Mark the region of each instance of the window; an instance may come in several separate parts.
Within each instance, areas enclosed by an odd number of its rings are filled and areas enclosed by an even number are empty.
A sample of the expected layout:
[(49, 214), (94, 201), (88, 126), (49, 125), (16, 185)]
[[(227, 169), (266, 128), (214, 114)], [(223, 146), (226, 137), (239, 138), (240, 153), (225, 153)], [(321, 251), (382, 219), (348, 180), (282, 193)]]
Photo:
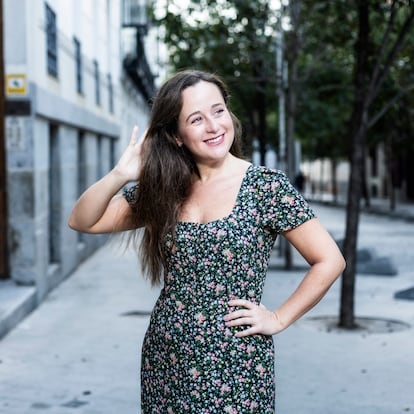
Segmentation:
[[(87, 144), (84, 131), (78, 131), (78, 135), (77, 156), (77, 164), (78, 178), (77, 183), (78, 197), (86, 190), (87, 186), (87, 174), (88, 170), (87, 161)], [(78, 232), (78, 242), (81, 247), (86, 239), (85, 234), (86, 233)]]
[(46, 12), (46, 31), (47, 53), (47, 65), (48, 73), (56, 78), (58, 74), (58, 70), (57, 51), (57, 36), (56, 15), (54, 11), (45, 2)]
[(99, 66), (97, 61), (95, 59), (93, 62), (94, 67), (95, 87), (95, 99), (96, 105), (100, 105), (100, 81)]
[(110, 141), (110, 168), (113, 168), (116, 164), (117, 160), (116, 155), (116, 140), (112, 138)]
[(97, 173), (97, 178), (101, 178), (104, 174), (103, 157), (104, 150), (103, 145), (103, 141), (104, 139), (102, 135), (98, 135), (96, 143), (97, 145), (97, 170), (96, 175)]
[(49, 227), (49, 265), (57, 265), (61, 260), (61, 229), (62, 201), (60, 180), (61, 174), (60, 145), (58, 125), (53, 124), (49, 124), (49, 168), (48, 173), (49, 195), (48, 199), (49, 201), (48, 223)]
[(109, 74), (107, 75), (108, 85), (108, 95), (109, 103), (108, 101), (109, 109), (110, 113), (114, 113), (114, 106), (113, 91), (113, 87), (111, 74)]
[(77, 92), (80, 94), (84, 93), (83, 92), (83, 87), (82, 66), (82, 62), (81, 45), (79, 40), (75, 37), (74, 38), (75, 57), (76, 71), (76, 84)]

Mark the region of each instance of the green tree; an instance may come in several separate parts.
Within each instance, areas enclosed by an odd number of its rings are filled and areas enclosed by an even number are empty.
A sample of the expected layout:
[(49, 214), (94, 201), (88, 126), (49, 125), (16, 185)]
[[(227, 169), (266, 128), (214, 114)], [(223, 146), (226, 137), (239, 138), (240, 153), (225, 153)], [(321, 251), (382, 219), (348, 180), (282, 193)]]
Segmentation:
[[(410, 89), (410, 85), (406, 85), (399, 94), (389, 101), (384, 103), (379, 111), (373, 112), (376, 102), (403, 46), (404, 42), (413, 26), (414, 14), (414, 8), (411, 1), (397, 0), (381, 3), (381, 7), (377, 7), (378, 3), (368, 0), (356, 0), (358, 15), (358, 33), (355, 45), (354, 95), (353, 112), (350, 125), (352, 138), (351, 167), (348, 191), (346, 229), (344, 245), (344, 253), (347, 263), (342, 279), (340, 317), (339, 326), (350, 329), (355, 327), (354, 300), (356, 265), (356, 253), (360, 206), (360, 201), (363, 185), (362, 177), (366, 150), (366, 137), (369, 129), (373, 127), (392, 105), (394, 99), (398, 99)], [(384, 28), (379, 43), (375, 43), (372, 26), (375, 22), (377, 31), (379, 26)]]
[[(339, 0), (335, 2), (302, 0), (304, 11), (301, 26), (303, 40), (299, 60), (299, 96), (297, 130), (303, 144), (304, 151), (308, 156), (321, 158), (328, 157), (334, 160), (348, 155), (351, 162), (351, 169), (348, 192), (346, 232), (344, 246), (344, 254), (348, 264), (342, 279), (340, 319), (339, 325), (346, 328), (354, 328), (354, 296), (356, 261), (356, 254), (360, 201), (362, 194), (368, 201), (368, 193), (365, 189), (365, 158), (369, 141), (381, 140), (387, 145), (391, 153), (389, 164), (392, 171), (392, 155), (399, 147), (396, 142), (412, 145), (412, 139), (407, 139), (412, 128), (412, 114), (405, 105), (413, 99), (407, 93), (413, 89), (413, 63), (412, 40), (408, 35), (412, 27), (414, 11), (413, 2), (406, 0), (395, 0), (381, 2), (369, 0)], [(386, 127), (374, 138), (372, 133), (375, 126), (378, 132), (381, 126)]]
[(263, 164), (267, 145), (276, 141), (273, 135), (275, 124), (268, 125), (268, 121), (275, 118), (268, 115), (275, 110), (275, 71), (274, 28), (277, 17), (276, 11), (270, 8), (269, 1), (259, 0), (255, 1), (241, 0), (210, 0), (190, 1), (185, 6), (183, 2), (170, 0), (165, 2), (153, 2), (152, 15), (155, 23), (162, 26), (164, 30), (163, 40), (168, 48), (171, 66), (174, 71), (190, 68), (206, 70), (220, 74), (226, 81), (232, 93), (232, 108), (241, 120), (245, 131), (245, 145), (250, 149), (253, 137), (259, 141), (261, 158)]
[[(343, 251), (348, 264), (342, 278), (340, 320), (340, 327), (354, 328), (354, 300), (357, 238), (361, 197), (365, 186), (365, 155), (370, 145), (382, 140), (394, 155), (402, 143), (408, 147), (412, 144), (412, 110), (413, 96), (406, 93), (413, 89), (413, 40), (408, 35), (413, 26), (414, 9), (412, 0), (343, 0), (331, 1), (291, 0), (289, 8), (290, 26), (286, 32), (286, 54), (290, 72), (288, 117), (290, 135), (301, 138), (305, 154), (310, 157), (330, 157), (334, 163), (348, 155), (351, 165), (348, 190), (346, 231)], [(154, 4), (154, 20), (165, 28), (164, 39), (169, 50), (173, 69), (196, 68), (217, 72), (225, 78), (233, 93), (233, 109), (242, 120), (247, 137), (258, 137), (263, 162), (267, 143), (272, 141), (276, 127), (275, 27), (281, 11), (271, 9), (270, 2), (262, 0), (192, 0), (184, 9), (183, 2), (171, 0)], [(389, 162), (392, 171), (393, 156)]]
[(301, 21), (302, 48), (299, 57), (297, 135), (301, 142), (304, 156), (309, 159), (326, 158), (331, 160), (334, 194), (336, 198), (336, 165), (342, 159), (348, 159), (350, 148), (347, 130), (352, 106), (352, 74), (354, 59), (352, 47), (355, 15), (347, 0), (341, 0), (336, 2), (303, 0), (303, 9)]

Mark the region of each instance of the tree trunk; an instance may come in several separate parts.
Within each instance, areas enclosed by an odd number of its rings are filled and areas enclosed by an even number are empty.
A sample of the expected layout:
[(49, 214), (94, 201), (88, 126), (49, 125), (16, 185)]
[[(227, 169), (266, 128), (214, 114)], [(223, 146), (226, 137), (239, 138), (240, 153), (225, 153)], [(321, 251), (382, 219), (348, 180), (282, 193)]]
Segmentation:
[(367, 160), (366, 157), (366, 151), (365, 144), (363, 149), (364, 153), (363, 152), (362, 166), (361, 176), (362, 182), (362, 193), (364, 200), (366, 209), (371, 207), (371, 202), (370, 193), (368, 185), (367, 178), (368, 175), (366, 169)]
[(342, 277), (339, 327), (350, 329), (356, 328), (355, 319), (354, 305), (356, 270), (357, 234), (358, 234), (360, 206), (360, 202), (362, 186), (362, 167), (363, 149), (366, 131), (362, 125), (353, 138), (353, 150), (351, 164), (351, 169), (348, 189), (347, 202), (346, 231), (343, 252), (347, 265)]
[[(299, 166), (296, 165), (295, 152), (295, 128), (297, 97), (297, 62), (299, 50), (299, 21), (301, 5), (301, 0), (291, 0), (288, 7), (292, 25), (294, 29), (290, 33), (287, 44), (286, 55), (289, 66), (287, 93), (287, 132), (286, 136), (287, 146), (287, 159), (286, 172), (290, 180), (293, 182)], [(286, 242), (285, 251), (285, 269), (289, 270), (293, 269), (293, 261), (292, 248), (290, 244)]]
[(388, 135), (385, 145), (385, 150), (386, 164), (388, 172), (386, 186), (387, 184), (387, 192), (389, 199), (390, 205), (390, 211), (394, 211), (396, 207), (396, 201), (394, 181), (395, 173), (394, 165), (392, 141), (392, 137)]
[(266, 76), (264, 68), (265, 66), (264, 61), (252, 53), (251, 58), (254, 63), (253, 66), (253, 78), (255, 81), (255, 100), (257, 127), (257, 132), (259, 145), (260, 159), (260, 164), (265, 165), (265, 161), (267, 148), (266, 129), (267, 131), (266, 118), (267, 105), (266, 92)]
[(353, 133), (351, 161), (351, 168), (348, 188), (347, 205), (346, 230), (343, 251), (347, 265), (342, 278), (339, 326), (348, 329), (356, 328), (354, 305), (356, 270), (356, 261), (358, 228), (359, 224), (360, 202), (363, 184), (362, 179), (365, 150), (365, 140), (368, 118), (366, 85), (369, 76), (368, 67), (368, 45), (370, 29), (369, 24), (369, 0), (361, 0), (357, 2), (359, 26), (357, 42), (355, 46), (356, 58), (356, 67), (354, 77), (354, 91), (355, 96), (353, 113), (351, 125)]
[[(353, 143), (351, 159), (351, 171), (349, 180), (346, 231), (343, 250), (347, 265), (342, 278), (340, 318), (339, 326), (350, 329), (355, 328), (354, 300), (356, 265), (356, 253), (359, 219), (360, 199), (362, 188), (362, 178), (365, 147), (365, 138), (368, 126), (372, 127), (385, 112), (386, 104), (380, 112), (381, 116), (376, 116), (372, 120), (368, 120), (369, 110), (378, 94), (394, 61), (407, 35), (411, 30), (414, 19), (414, 8), (407, 3), (408, 13), (394, 41), (390, 35), (394, 26), (395, 18), (395, 13), (398, 7), (404, 7), (393, 0), (390, 5), (391, 11), (387, 29), (384, 34), (377, 58), (371, 74), (368, 66), (369, 58), (368, 54), (369, 48), (370, 27), (369, 22), (370, 0), (356, 0), (358, 12), (358, 33), (355, 48), (356, 63), (354, 78), (354, 89), (355, 99), (351, 126), (353, 126)], [(390, 52), (385, 56), (387, 48)]]
[(337, 159), (333, 158), (331, 161), (331, 185), (332, 189), (333, 203), (336, 204), (338, 203), (338, 192), (337, 173), (337, 163), (338, 165)]

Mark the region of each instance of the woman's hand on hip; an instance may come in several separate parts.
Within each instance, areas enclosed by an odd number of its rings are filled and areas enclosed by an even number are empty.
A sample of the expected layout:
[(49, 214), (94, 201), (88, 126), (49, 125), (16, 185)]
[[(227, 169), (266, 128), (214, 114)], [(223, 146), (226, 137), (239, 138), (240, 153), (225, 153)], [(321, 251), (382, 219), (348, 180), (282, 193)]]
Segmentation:
[(233, 308), (236, 307), (237, 309), (232, 311), (223, 317), (227, 327), (244, 326), (248, 326), (247, 328), (234, 334), (238, 337), (242, 337), (259, 334), (268, 335), (273, 335), (284, 329), (277, 315), (277, 313), (269, 311), (263, 304), (258, 305), (248, 300), (242, 299), (235, 299), (228, 302), (229, 306)]

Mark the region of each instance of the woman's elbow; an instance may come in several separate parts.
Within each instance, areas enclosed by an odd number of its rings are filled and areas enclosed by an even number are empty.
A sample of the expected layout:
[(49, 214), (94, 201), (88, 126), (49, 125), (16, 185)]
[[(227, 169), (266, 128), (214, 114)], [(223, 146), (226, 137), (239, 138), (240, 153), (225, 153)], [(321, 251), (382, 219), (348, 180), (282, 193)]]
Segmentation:
[(334, 272), (337, 276), (338, 277), (342, 274), (346, 267), (346, 262), (344, 257), (341, 253), (339, 251), (335, 257), (335, 261), (334, 259), (332, 265), (333, 266), (335, 270)]
[(339, 278), (346, 267), (346, 262), (341, 252), (331, 252), (325, 255), (324, 259), (321, 259), (320, 265), (325, 269), (326, 275), (330, 281), (330, 283), (333, 283)]
[(77, 225), (75, 220), (74, 220), (72, 216), (70, 216), (67, 223), (68, 227), (73, 230), (78, 231), (79, 231), (79, 229)]
[(82, 232), (88, 232), (79, 222), (76, 217), (75, 214), (72, 213), (69, 217), (67, 223), (68, 227), (73, 230), (75, 231)]
[(342, 273), (346, 268), (347, 264), (345, 259), (341, 254), (341, 262), (340, 262), (341, 264), (340, 269), (341, 267), (340, 273)]

